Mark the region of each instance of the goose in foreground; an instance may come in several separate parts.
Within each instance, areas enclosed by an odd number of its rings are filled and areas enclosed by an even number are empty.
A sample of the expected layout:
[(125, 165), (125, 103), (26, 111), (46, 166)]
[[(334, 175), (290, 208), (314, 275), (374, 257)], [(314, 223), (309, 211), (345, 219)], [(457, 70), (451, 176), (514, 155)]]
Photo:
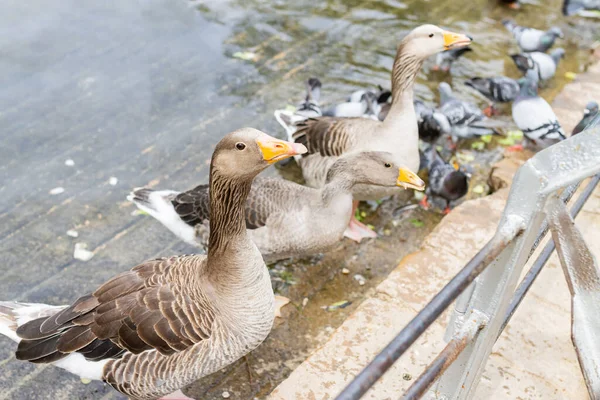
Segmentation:
[[(329, 170), (326, 184), (318, 189), (303, 186), (290, 181), (273, 178), (258, 178), (254, 181), (246, 202), (246, 226), (249, 236), (257, 246), (267, 262), (295, 256), (306, 256), (327, 251), (343, 239), (344, 232), (350, 221), (352, 206), (352, 187), (357, 184), (368, 184), (389, 187), (401, 187), (423, 190), (424, 182), (410, 170), (396, 165), (391, 154), (384, 152), (359, 152), (340, 157)], [(182, 194), (174, 191), (156, 191), (144, 188), (134, 190), (128, 198), (139, 208), (158, 220), (182, 240), (205, 248), (209, 230), (209, 189), (207, 185), (201, 185)]]
[(600, 5), (600, 0), (564, 0), (562, 11), (564, 15), (569, 16), (577, 14), (581, 16), (588, 17), (599, 17)]
[[(305, 182), (312, 187), (322, 187), (325, 182), (328, 170), (342, 154), (363, 151), (390, 151), (394, 156), (396, 163), (414, 171), (419, 167), (418, 130), (416, 116), (413, 104), (413, 89), (415, 80), (424, 60), (428, 57), (440, 51), (468, 45), (472, 41), (468, 36), (445, 31), (433, 25), (424, 25), (414, 29), (399, 44), (391, 75), (392, 85), (392, 98), (391, 107), (384, 121), (379, 121), (363, 118), (348, 118), (328, 117), (312, 118), (295, 124), (294, 141), (307, 145), (309, 154), (297, 160), (302, 169)], [(359, 184), (353, 188), (355, 210), (359, 200), (376, 200), (396, 193), (398, 189)], [(350, 236), (375, 237), (375, 233), (355, 219), (353, 211), (349, 230), (360, 228)]]
[(501, 22), (507, 29), (512, 34), (521, 50), (525, 52), (544, 52), (551, 48), (557, 38), (563, 38), (564, 36), (559, 27), (553, 27), (546, 31), (536, 29), (517, 25), (513, 20), (506, 19)]
[(449, 84), (445, 82), (439, 83), (440, 101), (440, 112), (446, 116), (451, 126), (453, 142), (456, 142), (458, 138), (468, 139), (480, 136), (498, 133), (495, 127), (497, 124), (486, 118), (482, 112), (475, 104), (456, 98)]
[(586, 129), (591, 122), (598, 116), (599, 112), (599, 107), (598, 103), (594, 101), (589, 101), (584, 110), (584, 115), (582, 119), (575, 127), (572, 132), (572, 136), (577, 134)]
[(421, 201), (421, 205), (426, 209), (431, 208), (430, 201), (437, 205), (439, 199), (443, 204), (442, 209), (445, 214), (449, 213), (452, 203), (466, 195), (468, 191), (468, 184), (469, 176), (464, 172), (445, 161), (440, 155), (433, 145), (428, 152), (427, 160), (429, 175), (429, 180), (425, 196)]
[(486, 116), (491, 117), (495, 112), (494, 103), (499, 102), (503, 103), (513, 101), (519, 92), (519, 86), (518, 82), (510, 78), (502, 76), (488, 78), (475, 77), (465, 81), (466, 85), (476, 90), (485, 96), (491, 103), (483, 112)]
[(463, 55), (468, 52), (473, 50), (469, 47), (463, 47), (459, 48), (448, 50), (441, 52), (436, 55), (435, 63), (433, 69), (434, 71), (438, 71), (449, 72), (454, 62)]
[(419, 137), (421, 140), (427, 143), (434, 143), (438, 139), (444, 135), (450, 135), (452, 131), (450, 123), (447, 117), (439, 111), (429, 107), (426, 104), (419, 100), (415, 100), (414, 105), (417, 118)]
[[(84, 378), (102, 380), (132, 399), (154, 399), (174, 392), (200, 378), (227, 366), (259, 345), (270, 332), (274, 317), (274, 296), (268, 271), (260, 253), (246, 233), (244, 207), (254, 177), (271, 164), (307, 150), (301, 145), (277, 140), (257, 130), (246, 128), (229, 134), (217, 144), (211, 160), (210, 181), (211, 228), (208, 255), (175, 256), (147, 261), (109, 280), (92, 293), (81, 297), (72, 304), (58, 311), (56, 307), (10, 302), (0, 302), (0, 331), (19, 342), (16, 354), (16, 359), (56, 365)], [(179, 390), (178, 398), (186, 398)]]
[(513, 54), (511, 57), (518, 69), (525, 74), (530, 68), (537, 72), (539, 80), (547, 80), (551, 78), (555, 75), (557, 67), (561, 59), (564, 58), (565, 51), (561, 48), (556, 48), (548, 54), (540, 52)]
[[(525, 76), (519, 80), (520, 92), (512, 105), (512, 113), (513, 119), (517, 126), (523, 133), (527, 143), (538, 149), (545, 148), (560, 141), (565, 139), (565, 134), (553, 110), (546, 100), (538, 95), (538, 81), (536, 72), (530, 69)], [(522, 144), (510, 147), (511, 150), (520, 150), (523, 148)]]

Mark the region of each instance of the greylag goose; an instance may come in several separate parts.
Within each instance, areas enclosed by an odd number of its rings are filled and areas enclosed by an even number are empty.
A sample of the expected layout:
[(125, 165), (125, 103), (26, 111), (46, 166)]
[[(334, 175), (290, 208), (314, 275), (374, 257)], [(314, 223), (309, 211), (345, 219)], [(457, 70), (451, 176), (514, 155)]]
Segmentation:
[(450, 135), (452, 131), (450, 123), (447, 117), (439, 111), (429, 107), (419, 100), (415, 100), (414, 103), (415, 110), (417, 117), (419, 136), (421, 140), (427, 143), (434, 143), (438, 139), (444, 135)]
[[(246, 226), (249, 236), (255, 243), (267, 262), (295, 256), (306, 256), (326, 251), (340, 241), (349, 222), (352, 205), (352, 187), (358, 183), (393, 187), (397, 186), (422, 190), (425, 183), (407, 168), (396, 166), (390, 153), (382, 152), (361, 152), (340, 157), (329, 170), (326, 184), (318, 189), (306, 187), (286, 180), (271, 178), (256, 178), (252, 186), (246, 204)], [(209, 190), (207, 185), (202, 185), (183, 193), (173, 191), (156, 191), (144, 188), (134, 190), (128, 198), (139, 208), (154, 217), (181, 239), (196, 246), (205, 247), (208, 235), (209, 209)]]
[(586, 129), (594, 119), (598, 116), (599, 112), (599, 107), (598, 103), (594, 101), (589, 101), (584, 110), (584, 115), (582, 119), (575, 127), (572, 132), (572, 135), (575, 135)]
[[(399, 44), (391, 75), (392, 87), (392, 104), (388, 114), (383, 122), (364, 118), (348, 118), (328, 117), (312, 118), (295, 124), (292, 139), (307, 146), (309, 154), (298, 159), (306, 183), (313, 187), (322, 187), (325, 182), (328, 170), (340, 155), (360, 151), (391, 151), (397, 164), (406, 166), (413, 171), (419, 167), (418, 136), (417, 122), (413, 104), (413, 88), (415, 80), (424, 60), (437, 52), (467, 45), (472, 41), (467, 35), (449, 32), (432, 25), (423, 25), (412, 30)], [(397, 189), (358, 184), (353, 189), (355, 210), (359, 200), (372, 200), (395, 194)], [(375, 233), (355, 219), (353, 211), (349, 227), (349, 236), (362, 238), (367, 237), (376, 237)]]
[(569, 16), (577, 14), (578, 15), (586, 17), (599, 17), (598, 11), (600, 11), (600, 0), (564, 0), (562, 11), (564, 15)]
[(495, 114), (494, 103), (499, 102), (504, 103), (512, 101), (515, 99), (519, 92), (519, 86), (518, 82), (510, 78), (502, 76), (497, 76), (499, 77), (487, 78), (475, 77), (465, 81), (465, 85), (469, 86), (485, 96), (491, 103), (483, 112), (486, 116), (490, 117)]
[(454, 62), (463, 55), (468, 52), (473, 50), (469, 47), (463, 47), (459, 48), (448, 50), (441, 52), (436, 55), (435, 63), (433, 69), (434, 71), (438, 71), (449, 72)]
[[(523, 131), (524, 136), (528, 143), (532, 144), (534, 148), (544, 148), (565, 139), (565, 134), (553, 110), (546, 100), (538, 95), (538, 81), (536, 72), (530, 69), (525, 76), (519, 80), (520, 92), (512, 105), (512, 113), (513, 119), (519, 129)], [(522, 145), (511, 146), (512, 151), (522, 149)]]
[(540, 52), (514, 54), (510, 56), (519, 70), (525, 73), (530, 69), (532, 69), (537, 72), (539, 80), (547, 80), (551, 78), (555, 75), (557, 67), (560, 61), (564, 56), (565, 52), (563, 48), (556, 48), (548, 54)]
[(0, 330), (19, 342), (16, 354), (16, 359), (56, 365), (84, 378), (102, 380), (132, 399), (154, 399), (174, 392), (200, 378), (224, 367), (245, 355), (260, 344), (270, 332), (274, 317), (274, 297), (268, 270), (258, 250), (247, 235), (245, 227), (244, 205), (254, 177), (268, 166), (279, 160), (305, 151), (304, 146), (277, 140), (257, 130), (247, 128), (230, 133), (217, 144), (211, 161), (210, 182), (211, 229), (208, 255), (175, 256), (148, 261), (110, 279), (91, 294), (86, 295), (59, 311), (53, 306), (6, 302), (0, 303)]
[(559, 27), (553, 27), (546, 31), (536, 29), (517, 25), (513, 20), (506, 19), (501, 22), (507, 29), (512, 34), (521, 50), (525, 52), (544, 52), (551, 48), (557, 38), (563, 38), (564, 36)]
[(468, 183), (469, 177), (466, 173), (446, 162), (439, 154), (435, 146), (431, 146), (428, 152), (428, 167), (429, 180), (425, 196), (421, 201), (421, 205), (426, 209), (430, 208), (429, 199), (436, 204), (438, 199), (442, 201), (443, 205), (442, 209), (445, 214), (449, 213), (451, 204), (466, 195), (468, 191)]
[(452, 139), (456, 142), (458, 138), (468, 139), (480, 136), (493, 134), (497, 132), (492, 121), (487, 119), (479, 108), (475, 104), (456, 98), (449, 84), (443, 82), (439, 84), (440, 100), (440, 112), (446, 116), (451, 126), (452, 135)]

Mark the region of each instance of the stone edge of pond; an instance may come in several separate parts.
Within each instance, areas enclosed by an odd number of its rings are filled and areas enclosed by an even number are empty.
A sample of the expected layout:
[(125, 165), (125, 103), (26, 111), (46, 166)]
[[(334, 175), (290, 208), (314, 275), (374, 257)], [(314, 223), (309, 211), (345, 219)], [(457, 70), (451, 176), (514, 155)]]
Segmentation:
[[(332, 399), (378, 353), (493, 235), (507, 199), (510, 183), (516, 171), (530, 155), (526, 153), (506, 153), (505, 158), (494, 166), (489, 180), (495, 192), (489, 196), (464, 202), (445, 218), (425, 240), (420, 250), (406, 257), (357, 309), (332, 335), (327, 343), (313, 354), (270, 394), (269, 399)], [(552, 308), (535, 297), (535, 284), (531, 297), (524, 302), (522, 314), (540, 319), (523, 328), (513, 321), (497, 344), (478, 389), (483, 398), (515, 398), (520, 395), (527, 397), (533, 393), (541, 398), (585, 398), (587, 393), (570, 340), (570, 317), (568, 292), (560, 268), (551, 261), (542, 275), (537, 291), (553, 290)], [(448, 309), (384, 376), (364, 398), (398, 398), (444, 346), (443, 336), (448, 319)], [(565, 87), (553, 102), (553, 107), (566, 132), (570, 132), (581, 117), (584, 106), (591, 99), (600, 100), (600, 61), (596, 63)], [(530, 358), (545, 354), (545, 360), (538, 362)], [(559, 362), (562, 368), (549, 368), (552, 362)], [(593, 234), (600, 236), (600, 227)]]

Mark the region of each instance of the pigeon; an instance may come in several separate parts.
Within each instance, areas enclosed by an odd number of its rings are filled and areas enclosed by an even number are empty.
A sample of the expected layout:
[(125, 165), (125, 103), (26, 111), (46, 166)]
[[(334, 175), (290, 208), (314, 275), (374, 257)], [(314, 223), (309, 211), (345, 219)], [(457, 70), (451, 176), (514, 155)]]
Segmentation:
[(564, 58), (565, 50), (562, 48), (556, 48), (548, 54), (540, 52), (513, 54), (511, 57), (519, 70), (525, 73), (531, 68), (537, 72), (539, 80), (547, 80), (551, 78), (555, 75), (558, 64), (561, 58)]
[(348, 102), (356, 103), (366, 100), (368, 108), (363, 117), (368, 117), (372, 118), (376, 117), (381, 121), (383, 121), (387, 115), (391, 106), (391, 91), (378, 86), (378, 90), (358, 90), (352, 93), (348, 98)]
[(452, 132), (452, 138), (455, 142), (460, 137), (465, 139), (498, 133), (495, 128), (476, 105), (456, 98), (453, 94), (451, 87), (445, 82), (439, 83), (440, 101), (440, 112), (445, 115), (450, 123)]
[(421, 101), (415, 99), (414, 104), (415, 112), (417, 116), (417, 120), (419, 132), (419, 138), (427, 143), (434, 143), (439, 138), (444, 135), (451, 135), (451, 127), (447, 117), (439, 111), (431, 108)]
[(323, 116), (342, 117), (369, 117), (377, 120), (378, 108), (374, 105), (377, 101), (377, 93), (370, 91), (365, 90), (361, 91), (356, 91), (351, 95), (350, 100), (356, 100), (356, 94), (361, 93), (361, 95), (358, 101), (350, 101), (341, 103), (329, 108), (323, 112)]
[(493, 115), (495, 111), (494, 107), (494, 103), (498, 102), (503, 103), (513, 101), (519, 92), (519, 84), (513, 79), (502, 76), (490, 78), (475, 77), (465, 81), (466, 85), (476, 90), (485, 96), (491, 103), (487, 108), (483, 110), (484, 114), (489, 117)]
[(436, 55), (435, 64), (433, 68), (434, 71), (438, 71), (449, 72), (453, 63), (460, 57), (467, 52), (473, 51), (470, 47), (462, 47), (460, 48), (448, 50), (441, 52)]
[(599, 107), (598, 103), (594, 101), (589, 101), (584, 110), (584, 115), (582, 119), (575, 127), (572, 132), (571, 136), (575, 135), (586, 129), (596, 118), (599, 114)]
[(551, 48), (557, 38), (563, 38), (564, 36), (559, 27), (553, 27), (546, 31), (536, 29), (517, 25), (513, 20), (506, 19), (501, 22), (510, 31), (516, 40), (519, 47), (525, 52), (544, 52)]
[(510, 8), (515, 9), (515, 10), (520, 8), (520, 4), (518, 0), (501, 0), (501, 2)]
[(444, 213), (446, 214), (450, 211), (450, 207), (452, 203), (466, 195), (468, 191), (468, 184), (469, 178), (468, 174), (448, 163), (440, 156), (435, 146), (431, 146), (427, 153), (427, 158), (429, 181), (426, 190), (425, 196), (421, 201), (421, 205), (428, 210), (431, 206), (430, 202), (436, 204), (441, 200), (443, 205)]
[[(512, 105), (512, 111), (513, 119), (517, 126), (523, 133), (527, 143), (538, 149), (545, 148), (565, 139), (565, 134), (554, 112), (548, 102), (538, 95), (538, 77), (534, 70), (529, 70), (525, 76), (519, 80), (520, 90), (519, 94)], [(521, 145), (511, 147), (511, 150), (523, 149)]]
[(600, 11), (600, 0), (564, 0), (562, 11), (564, 15), (569, 16), (576, 14), (583, 16), (598, 16), (597, 12)]

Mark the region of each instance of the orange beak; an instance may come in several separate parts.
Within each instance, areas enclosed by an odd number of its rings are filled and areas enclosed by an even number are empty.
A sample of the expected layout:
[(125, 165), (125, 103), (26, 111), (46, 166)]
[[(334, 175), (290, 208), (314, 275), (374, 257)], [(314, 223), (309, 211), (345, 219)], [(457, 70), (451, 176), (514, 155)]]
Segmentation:
[(263, 159), (269, 164), (272, 164), (281, 160), (297, 155), (303, 154), (308, 151), (304, 145), (297, 143), (293, 143), (277, 139), (274, 138), (265, 134), (265, 135), (257, 139), (256, 141), (263, 155)]
[(464, 34), (461, 34), (448, 31), (443, 31), (444, 45), (445, 50), (453, 49), (459, 47), (463, 47), (468, 45), (472, 42), (472, 38)]
[(396, 185), (407, 189), (411, 188), (416, 190), (423, 191), (425, 188), (425, 184), (423, 180), (417, 176), (417, 175), (407, 168), (403, 168), (399, 168), (399, 172), (397, 180)]

